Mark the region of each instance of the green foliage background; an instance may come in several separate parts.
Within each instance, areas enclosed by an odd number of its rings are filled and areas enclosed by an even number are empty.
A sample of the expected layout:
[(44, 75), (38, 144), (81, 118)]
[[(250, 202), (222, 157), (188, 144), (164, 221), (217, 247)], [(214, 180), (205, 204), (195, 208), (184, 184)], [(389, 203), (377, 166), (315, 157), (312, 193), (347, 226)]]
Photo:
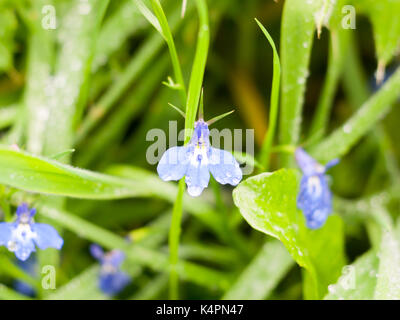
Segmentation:
[[(37, 288), (37, 299), (110, 299), (97, 288), (99, 266), (88, 253), (89, 243), (97, 243), (108, 250), (119, 248), (128, 256), (123, 268), (134, 280), (116, 299), (400, 299), (400, 232), (399, 213), (400, 185), (399, 102), (400, 0), (342, 0), (215, 0), (188, 0), (185, 16), (181, 16), (181, 1), (159, 0), (0, 0), (0, 220), (11, 221), (16, 205), (24, 201), (38, 209), (37, 219), (57, 227), (65, 242), (61, 252), (49, 249), (38, 253), (39, 264), (57, 266), (57, 289), (43, 290), (40, 275), (33, 277), (19, 268), (12, 253), (0, 247), (0, 299), (29, 299), (13, 289), (13, 280), (20, 279)], [(212, 181), (200, 198), (190, 198), (184, 190), (184, 183), (165, 183), (158, 178), (155, 167), (146, 161), (147, 148), (154, 142), (145, 139), (149, 129), (160, 128), (168, 133), (169, 120), (178, 120), (178, 128), (186, 128), (185, 144), (189, 140), (201, 93), (204, 87), (204, 109), (207, 120), (234, 108), (238, 111), (214, 125), (219, 129), (254, 129), (256, 156), (234, 153), (239, 160), (255, 164), (254, 172), (234, 189)], [(293, 159), (293, 149), (303, 145), (321, 164), (338, 157), (342, 162), (331, 171), (335, 211), (320, 230), (307, 230), (302, 212), (296, 209), (299, 175)], [(49, 11), (43, 11), (45, 6), (54, 6), (56, 14), (56, 30), (41, 27)], [(356, 29), (345, 29), (342, 24), (349, 11), (351, 4), (357, 13)], [(387, 75), (383, 85), (377, 88), (374, 73), (380, 78), (385, 70)], [(186, 111), (185, 122), (168, 102)]]

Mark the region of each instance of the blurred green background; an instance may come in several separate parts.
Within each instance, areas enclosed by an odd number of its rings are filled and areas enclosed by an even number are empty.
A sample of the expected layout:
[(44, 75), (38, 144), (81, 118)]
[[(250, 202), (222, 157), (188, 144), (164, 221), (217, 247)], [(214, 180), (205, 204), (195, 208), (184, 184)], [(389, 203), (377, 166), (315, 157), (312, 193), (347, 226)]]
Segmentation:
[[(167, 103), (183, 107), (178, 92), (163, 84), (173, 73), (167, 47), (163, 39), (141, 14), (133, 0), (108, 1), (28, 0), (11, 1), (0, 0), (0, 138), (3, 145), (14, 145), (31, 153), (51, 157), (73, 148), (74, 152), (55, 157), (58, 161), (82, 168), (140, 179), (140, 172), (129, 172), (131, 166), (156, 173), (156, 165), (147, 164), (146, 150), (154, 141), (146, 141), (146, 133), (153, 128), (160, 128), (168, 132), (169, 121), (177, 120), (179, 130), (184, 128), (184, 121)], [(208, 0), (211, 40), (203, 86), (206, 119), (234, 109), (237, 111), (214, 126), (219, 129), (254, 129), (256, 155), (260, 150), (268, 127), (269, 101), (272, 77), (272, 51), (254, 20), (258, 19), (268, 29), (279, 51), (281, 40), (282, 16), (285, 1), (259, 0)], [(200, 209), (184, 215), (180, 251), (181, 258), (217, 272), (222, 277), (220, 285), (202, 285), (197, 281), (181, 281), (180, 297), (187, 299), (214, 299), (223, 297), (237, 299), (303, 299), (302, 272), (279, 243), (271, 240), (265, 244), (266, 236), (250, 227), (242, 218), (231, 197), (233, 188), (212, 183), (194, 206), (204, 203), (212, 206), (231, 236), (225, 239), (212, 228)], [(374, 245), (376, 226), (364, 219), (357, 201), (386, 189), (398, 176), (400, 153), (398, 122), (400, 115), (399, 106), (394, 106), (388, 115), (355, 145), (343, 158), (340, 165), (331, 171), (332, 189), (335, 195), (335, 210), (344, 220), (345, 250), (349, 264)], [(49, 196), (46, 201), (102, 228), (166, 255), (168, 251), (167, 237), (174, 196), (151, 196), (114, 200), (84, 200)], [(327, 132), (331, 132), (345, 122), (377, 89), (375, 78), (378, 63), (372, 14), (354, 2), (357, 10), (356, 30), (351, 30), (349, 45), (340, 57), (341, 63), (329, 102), (332, 108), (328, 115)], [(38, 298), (85, 299), (107, 298), (96, 287), (98, 267), (88, 251), (90, 237), (66, 230), (59, 224), (65, 243), (60, 255), (53, 252), (40, 260), (57, 264), (57, 290), (38, 290)], [(308, 146), (310, 127), (320, 101), (329, 69), (329, 55), (332, 32), (324, 26), (319, 39), (314, 33), (304, 104), (302, 128), (298, 143)], [(162, 4), (171, 28), (185, 79), (188, 84), (197, 41), (198, 21), (194, 1), (189, 0), (185, 15), (181, 18), (181, 1), (163, 0)], [(150, 267), (128, 263), (124, 268), (132, 275), (133, 282), (117, 297), (127, 299), (168, 299), (168, 274)], [(16, 265), (12, 254), (1, 248), (0, 266), (1, 298), (23, 298), (11, 289), (15, 278), (24, 279), (40, 288), (40, 278), (27, 278)], [(57, 28), (45, 30), (41, 25), (48, 12), (42, 11), (47, 4), (55, 7)], [(398, 195), (386, 203), (390, 215), (397, 220), (399, 208)], [(13, 203), (9, 187), (1, 186), (2, 209)], [(279, 153), (273, 151), (269, 171), (281, 168)], [(386, 63), (387, 74), (393, 72), (399, 64), (398, 54)], [(160, 181), (153, 179), (154, 188), (164, 188)], [(296, 55), (285, 58), (296, 62)], [(395, 22), (399, 24), (400, 11)]]

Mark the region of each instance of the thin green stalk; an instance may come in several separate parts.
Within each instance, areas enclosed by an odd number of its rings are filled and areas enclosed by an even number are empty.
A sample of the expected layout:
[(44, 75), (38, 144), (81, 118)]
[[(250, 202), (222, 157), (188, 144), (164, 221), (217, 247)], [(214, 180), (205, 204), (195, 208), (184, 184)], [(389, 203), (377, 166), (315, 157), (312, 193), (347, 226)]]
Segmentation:
[(152, 7), (159, 22), (161, 27), (161, 33), (167, 43), (170, 54), (171, 59), (173, 68), (175, 75), (176, 81), (179, 86), (179, 91), (183, 105), (186, 101), (186, 89), (181, 68), (178, 56), (172, 34), (167, 19), (160, 3), (158, 0), (151, 0)]
[(196, 119), (197, 109), (201, 93), (204, 74), (208, 52), (210, 36), (207, 5), (205, 0), (196, 0), (196, 4), (199, 15), (200, 22), (197, 45), (189, 86), (187, 98), (186, 109), (185, 134), (185, 145), (189, 142), (191, 138), (195, 120)]
[(174, 204), (170, 229), (169, 236), (169, 249), (170, 255), (169, 259), (170, 267), (170, 276), (169, 297), (174, 300), (178, 299), (179, 294), (178, 293), (179, 278), (178, 277), (177, 266), (179, 258), (179, 242), (181, 230), (181, 221), (183, 212), (182, 207), (183, 199), (183, 195), (185, 191), (185, 182), (183, 178), (179, 182), (178, 192), (176, 200)]
[(148, 20), (150, 24), (154, 26), (154, 28), (161, 33), (162, 33), (162, 30), (159, 22), (157, 19), (150, 10), (143, 2), (142, 0), (133, 0), (133, 1), (143, 16)]
[(271, 46), (273, 50), (273, 76), (270, 103), (269, 128), (264, 139), (260, 157), (260, 162), (264, 167), (267, 171), (269, 168), (271, 148), (274, 140), (277, 122), (279, 103), (280, 76), (281, 69), (280, 68), (280, 60), (274, 42), (272, 38), (262, 24), (256, 19), (255, 19), (258, 25), (266, 37)]
[(343, 77), (344, 91), (345, 91), (351, 105), (355, 109), (359, 108), (368, 98), (370, 94), (368, 88), (368, 81), (362, 66), (361, 58), (360, 58), (358, 50), (354, 37), (351, 32), (349, 35), (349, 41), (346, 54), (346, 59), (344, 59), (344, 70), (346, 70), (346, 74)]
[(317, 143), (324, 135), (326, 131), (330, 113), (342, 68), (343, 60), (343, 53), (342, 43), (343, 39), (340, 38), (345, 35), (341, 35), (339, 31), (331, 31), (331, 38), (329, 52), (327, 75), (323, 86), (322, 93), (318, 102), (316, 113), (313, 119), (309, 135), (310, 139)]
[[(196, 52), (192, 70), (187, 97), (185, 127), (185, 145), (190, 141), (193, 129), (201, 92), (208, 51), (210, 35), (209, 34), (208, 9), (205, 0), (196, 0), (196, 4), (199, 15), (200, 21)], [(179, 255), (179, 245), (180, 229), (182, 213), (182, 204), (185, 185), (184, 178), (179, 183), (179, 191), (174, 205), (169, 239), (170, 255), (170, 266), (171, 270), (170, 277), (170, 299), (178, 299), (178, 280), (177, 266)]]

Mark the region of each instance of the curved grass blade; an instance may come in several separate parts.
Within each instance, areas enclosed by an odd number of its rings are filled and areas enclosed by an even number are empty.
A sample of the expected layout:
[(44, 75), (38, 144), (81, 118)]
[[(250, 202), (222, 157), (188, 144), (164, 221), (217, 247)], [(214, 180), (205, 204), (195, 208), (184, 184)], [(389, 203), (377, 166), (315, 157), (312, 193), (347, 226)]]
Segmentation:
[(339, 128), (335, 130), (332, 134), (311, 149), (311, 153), (320, 161), (324, 163), (335, 158), (339, 158), (346, 154), (355, 143), (360, 139), (389, 111), (393, 104), (399, 96), (400, 86), (400, 67), (397, 70), (378, 92), (373, 95), (350, 119)]
[(270, 103), (269, 128), (264, 139), (261, 151), (260, 158), (260, 162), (268, 171), (269, 165), (269, 159), (272, 145), (274, 140), (278, 114), (279, 102), (280, 78), (281, 76), (280, 61), (279, 57), (274, 41), (265, 28), (257, 19), (255, 19), (258, 25), (266, 37), (272, 48), (273, 52), (273, 76)]
[(266, 242), (257, 255), (249, 264), (241, 274), (236, 281), (223, 297), (223, 299), (230, 300), (252, 300), (265, 299), (272, 291), (287, 272), (293, 266), (294, 262), (284, 246), (279, 242), (275, 240), (273, 241)]

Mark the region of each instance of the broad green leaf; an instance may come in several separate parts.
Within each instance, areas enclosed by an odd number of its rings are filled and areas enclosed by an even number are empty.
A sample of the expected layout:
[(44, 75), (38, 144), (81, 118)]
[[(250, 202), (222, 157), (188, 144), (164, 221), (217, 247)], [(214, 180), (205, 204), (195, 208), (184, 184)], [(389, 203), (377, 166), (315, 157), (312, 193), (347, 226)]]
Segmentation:
[(298, 191), (297, 175), (295, 170), (282, 169), (272, 173), (264, 173), (246, 180), (239, 184), (233, 193), (234, 202), (239, 208), (242, 215), (253, 228), (278, 239), (284, 244), (296, 262), (308, 271), (304, 289), (307, 298), (315, 298), (322, 297), (326, 292), (329, 284), (335, 282), (345, 261), (344, 252), (344, 239), (342, 221), (339, 216), (333, 215), (329, 217), (325, 225), (317, 230), (310, 230), (306, 227), (303, 215), (296, 207), (296, 199)]
[(104, 199), (121, 198), (131, 196), (142, 196), (151, 193), (150, 185), (146, 186), (144, 181), (123, 179), (80, 169), (52, 160), (22, 152), (0, 147), (0, 183), (27, 191), (64, 196), (92, 199)]
[[(145, 170), (124, 166), (115, 167), (110, 169), (113, 174), (128, 177), (124, 178), (85, 170), (63, 164), (57, 161), (38, 156), (34, 156), (27, 153), (13, 150), (0, 146), (0, 183), (26, 191), (37, 193), (88, 199), (97, 199), (101, 200), (134, 197), (156, 197), (174, 203), (178, 189), (175, 184), (161, 181), (156, 175)], [(228, 243), (233, 236), (229, 231), (221, 216), (213, 210), (211, 206), (199, 199), (194, 199), (185, 194), (183, 205), (184, 209), (195, 216), (213, 230)]]
[(357, 259), (354, 263), (343, 268), (343, 272), (337, 283), (329, 286), (329, 293), (323, 298), (327, 300), (369, 300), (373, 299), (377, 279), (379, 260), (375, 251), (369, 251)]
[(234, 283), (230, 289), (224, 295), (223, 299), (232, 300), (242, 300), (263, 299), (267, 297), (277, 285), (281, 279), (285, 276), (288, 271), (293, 264), (293, 261), (287, 251), (281, 243), (275, 240), (266, 242), (257, 255), (249, 264)]

